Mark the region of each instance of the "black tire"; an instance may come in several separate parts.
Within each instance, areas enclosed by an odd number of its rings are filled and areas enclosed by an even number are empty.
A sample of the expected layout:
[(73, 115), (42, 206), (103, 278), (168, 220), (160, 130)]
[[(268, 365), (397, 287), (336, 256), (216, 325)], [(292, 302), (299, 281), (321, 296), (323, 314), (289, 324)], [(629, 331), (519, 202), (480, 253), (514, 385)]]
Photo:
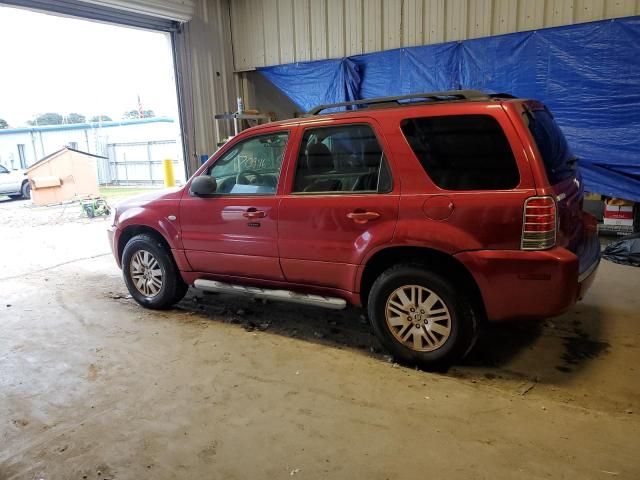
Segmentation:
[(29, 182), (24, 182), (22, 185), (21, 190), (21, 194), (22, 198), (26, 199), (30, 199), (31, 198), (30, 194), (31, 188)]
[(94, 210), (92, 206), (90, 205), (84, 205), (84, 210), (87, 216), (87, 217), (91, 219), (95, 217)]
[[(122, 262), (122, 270), (124, 279), (129, 292), (136, 301), (145, 308), (154, 309), (167, 309), (182, 299), (188, 291), (188, 287), (181, 278), (179, 271), (171, 254), (162, 242), (147, 234), (140, 234), (130, 239), (124, 248)], [(151, 254), (156, 261), (162, 273), (161, 286), (156, 294), (150, 296), (146, 295), (136, 287), (132, 274), (131, 264), (136, 252), (146, 252)]]
[[(416, 365), (429, 370), (440, 370), (445, 369), (465, 356), (470, 350), (475, 342), (478, 330), (478, 321), (467, 295), (453, 284), (445, 275), (428, 270), (427, 265), (415, 264), (401, 264), (390, 268), (381, 274), (374, 283), (369, 294), (367, 309), (375, 333), (381, 342), (399, 362), (410, 365)], [(407, 316), (407, 327), (401, 326), (393, 327), (388, 324), (386, 314), (388, 301), (399, 288), (414, 285), (435, 293), (439, 300), (432, 308), (436, 307), (440, 310), (444, 307), (448, 312), (449, 319), (443, 322), (449, 331), (448, 336), (430, 333), (425, 335), (425, 340), (418, 340), (423, 348), (434, 348), (430, 351), (420, 351), (406, 345), (393, 334), (394, 330), (398, 336), (411, 335), (411, 343), (415, 342), (411, 328), (416, 328), (420, 337), (423, 329), (428, 330), (425, 318), (417, 319)], [(421, 308), (407, 315), (419, 315)], [(434, 344), (427, 344), (426, 337)], [(432, 323), (433, 315), (428, 321)], [(442, 345), (436, 347), (440, 340)]]

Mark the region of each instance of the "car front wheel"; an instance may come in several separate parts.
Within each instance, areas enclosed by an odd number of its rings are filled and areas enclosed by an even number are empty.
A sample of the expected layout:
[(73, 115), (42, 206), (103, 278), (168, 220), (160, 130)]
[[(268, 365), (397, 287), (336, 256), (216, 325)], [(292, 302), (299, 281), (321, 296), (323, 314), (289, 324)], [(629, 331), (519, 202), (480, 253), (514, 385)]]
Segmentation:
[(144, 307), (154, 309), (165, 309), (180, 301), (187, 292), (188, 287), (183, 281), (176, 266), (171, 254), (161, 242), (149, 235), (141, 234), (130, 239), (124, 248), (122, 262), (122, 269), (125, 282), (128, 289), (133, 298)]
[(477, 332), (477, 319), (464, 291), (456, 288), (456, 284), (444, 276), (428, 270), (428, 266), (416, 264), (396, 265), (382, 273), (374, 283), (370, 292), (368, 302), (368, 312), (375, 332), (383, 345), (402, 363), (420, 366), (427, 369), (439, 369), (447, 367), (464, 356), (471, 348), (475, 340)]

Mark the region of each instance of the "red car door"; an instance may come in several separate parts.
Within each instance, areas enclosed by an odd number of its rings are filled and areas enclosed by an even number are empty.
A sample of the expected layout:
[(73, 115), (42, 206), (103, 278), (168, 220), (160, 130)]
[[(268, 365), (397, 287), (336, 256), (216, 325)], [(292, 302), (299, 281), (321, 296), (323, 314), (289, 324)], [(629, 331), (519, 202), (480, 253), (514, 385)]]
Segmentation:
[(352, 118), (348, 123), (332, 122), (331, 126), (313, 127), (302, 127), (297, 136), (299, 140), (291, 155), (287, 185), (280, 204), (278, 224), (278, 244), (282, 269), (287, 281), (302, 284), (310, 284), (353, 292), (356, 269), (368, 251), (391, 240), (398, 215), (399, 186), (393, 179), (385, 156), (382, 136), (376, 134), (374, 124), (368, 119), (356, 124)]
[(286, 152), (290, 131), (280, 129), (269, 132), (260, 131), (251, 136), (238, 140), (223, 151), (202, 174), (213, 176), (217, 183), (216, 193), (205, 198), (193, 196), (186, 190), (181, 203), (181, 228), (186, 257), (194, 270), (211, 274), (273, 280), (284, 280), (279, 263), (277, 245), (278, 198), (277, 193), (281, 169)]

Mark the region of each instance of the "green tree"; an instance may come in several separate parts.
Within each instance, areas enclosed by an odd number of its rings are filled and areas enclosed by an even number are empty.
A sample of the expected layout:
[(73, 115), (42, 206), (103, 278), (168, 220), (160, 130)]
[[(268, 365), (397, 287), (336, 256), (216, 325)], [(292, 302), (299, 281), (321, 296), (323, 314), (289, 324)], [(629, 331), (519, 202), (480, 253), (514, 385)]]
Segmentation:
[(6, 120), (0, 118), (0, 129), (6, 129), (8, 128), (8, 124)]
[(148, 118), (155, 117), (155, 113), (151, 110), (142, 110), (142, 113), (137, 110), (131, 110), (126, 112), (123, 115), (123, 119), (127, 119)]
[(90, 121), (93, 122), (103, 122), (112, 121), (112, 120), (109, 116), (105, 115), (97, 115), (92, 117), (91, 117)]
[(71, 124), (83, 123), (86, 121), (86, 117), (80, 114), (76, 113), (69, 113), (66, 118), (66, 123)]
[(37, 116), (34, 120), (26, 122), (30, 125), (59, 125), (63, 123), (63, 115), (56, 113), (46, 113)]

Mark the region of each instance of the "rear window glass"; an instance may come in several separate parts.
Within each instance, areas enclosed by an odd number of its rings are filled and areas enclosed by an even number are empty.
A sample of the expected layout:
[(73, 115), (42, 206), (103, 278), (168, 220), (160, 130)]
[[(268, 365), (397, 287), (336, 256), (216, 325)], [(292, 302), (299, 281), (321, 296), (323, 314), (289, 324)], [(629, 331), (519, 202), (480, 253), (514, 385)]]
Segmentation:
[(571, 151), (562, 132), (550, 113), (545, 110), (535, 110), (524, 113), (525, 120), (541, 154), (549, 181), (552, 185), (560, 182), (575, 175), (577, 159)]
[(438, 187), (449, 190), (494, 190), (515, 188), (519, 183), (519, 174), (518, 167), (507, 139), (499, 124), (493, 117), (486, 115), (458, 115), (407, 119), (402, 122), (401, 128), (409, 144), (425, 171)]

